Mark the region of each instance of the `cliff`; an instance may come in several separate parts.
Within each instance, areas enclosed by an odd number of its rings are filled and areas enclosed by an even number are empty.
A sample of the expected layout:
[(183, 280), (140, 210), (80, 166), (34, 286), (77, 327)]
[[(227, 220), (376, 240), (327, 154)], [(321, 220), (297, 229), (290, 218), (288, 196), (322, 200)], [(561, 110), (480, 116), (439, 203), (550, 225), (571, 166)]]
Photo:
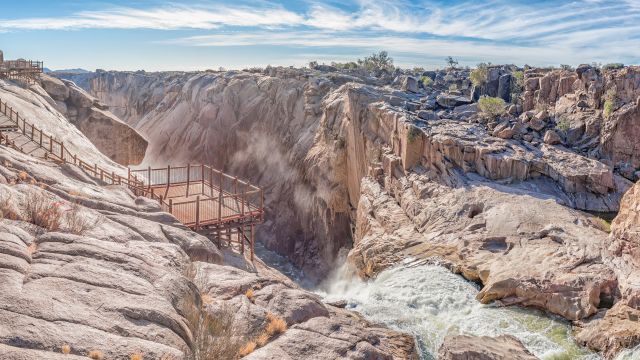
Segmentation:
[[(433, 74), (433, 86), (425, 86), (410, 75), (400, 73), (394, 81), (376, 83), (353, 74), (277, 68), (261, 72), (193, 73), (145, 73), (103, 72), (73, 77), (152, 141), (144, 163), (183, 162), (188, 159), (232, 166), (233, 171), (266, 188), (269, 218), (261, 231), (261, 242), (287, 256), (311, 275), (321, 277), (331, 268), (340, 248), (350, 248), (349, 261), (361, 276), (368, 277), (407, 258), (423, 258), (437, 262), (483, 285), (477, 300), (542, 308), (576, 322), (581, 330), (580, 340), (608, 356), (638, 341), (602, 343), (593, 340), (600, 334), (619, 330), (617, 323), (587, 321), (615, 311), (617, 304), (627, 304), (628, 294), (637, 294), (637, 287), (626, 280), (625, 274), (637, 271), (637, 263), (617, 263), (621, 255), (610, 251), (606, 222), (579, 210), (606, 212), (618, 211), (623, 193), (631, 186), (630, 176), (606, 154), (607, 131), (586, 132), (576, 135), (559, 127), (560, 106), (576, 117), (600, 111), (579, 103), (582, 96), (570, 89), (585, 73), (557, 77), (556, 111), (525, 112), (532, 92), (546, 81), (528, 71), (523, 94), (506, 114), (492, 122), (484, 121), (471, 101), (476, 93), (504, 92), (513, 69), (491, 71), (483, 88), (472, 87), (466, 71)], [(560, 143), (541, 139), (543, 130), (560, 132)], [(590, 144), (581, 150), (578, 140)]]
[[(321, 302), (317, 296), (301, 289), (282, 275), (258, 261), (251, 263), (228, 250), (220, 250), (208, 239), (184, 228), (171, 215), (161, 212), (158, 204), (146, 198), (136, 197), (124, 187), (105, 184), (73, 166), (35, 158), (0, 145), (0, 318), (0, 357), (4, 359), (79, 359), (88, 356), (127, 360), (136, 354), (149, 358), (233, 358), (258, 346), (247, 358), (260, 359), (274, 356), (331, 359), (348, 356), (360, 360), (371, 356), (402, 359), (416, 357), (414, 338), (369, 323), (356, 314)], [(24, 117), (33, 121), (69, 146), (70, 150), (103, 167), (122, 173), (127, 171), (97, 149), (50, 101), (50, 96), (37, 84), (27, 88), (0, 80), (0, 96)]]

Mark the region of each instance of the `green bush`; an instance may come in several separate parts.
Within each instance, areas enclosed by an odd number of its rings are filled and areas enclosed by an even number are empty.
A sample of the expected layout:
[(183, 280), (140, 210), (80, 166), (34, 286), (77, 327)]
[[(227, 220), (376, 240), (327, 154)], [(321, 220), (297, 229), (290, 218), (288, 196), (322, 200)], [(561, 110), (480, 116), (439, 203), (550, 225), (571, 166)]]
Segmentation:
[(556, 124), (556, 128), (564, 132), (566, 132), (570, 127), (570, 122), (567, 118), (563, 117), (560, 117), (557, 122)]
[(481, 112), (486, 116), (492, 119), (494, 119), (499, 116), (505, 114), (506, 110), (505, 109), (506, 103), (502, 98), (498, 98), (483, 96), (478, 100), (478, 106)]
[(411, 125), (407, 134), (407, 139), (409, 143), (413, 143), (419, 136), (421, 134), (421, 130), (418, 127), (412, 126)]
[(370, 56), (357, 60), (357, 65), (363, 69), (371, 71), (386, 70), (390, 72), (394, 70), (393, 59), (389, 57), (387, 51), (380, 51), (379, 53), (375, 53)]
[(602, 69), (605, 70), (609, 70), (620, 69), (624, 68), (624, 64), (620, 63), (610, 63), (602, 66)]
[(604, 104), (604, 114), (606, 117), (610, 117), (613, 114), (614, 110), (614, 101), (610, 99), (607, 99)]
[(482, 63), (481, 63), (477, 65), (477, 66), (470, 74), (470, 78), (474, 86), (480, 86), (486, 83), (486, 81), (488, 73), (488, 68), (486, 64)]
[(433, 84), (433, 80), (430, 77), (426, 76), (422, 76), (420, 79), (420, 80), (423, 84), (425, 88), (431, 86)]

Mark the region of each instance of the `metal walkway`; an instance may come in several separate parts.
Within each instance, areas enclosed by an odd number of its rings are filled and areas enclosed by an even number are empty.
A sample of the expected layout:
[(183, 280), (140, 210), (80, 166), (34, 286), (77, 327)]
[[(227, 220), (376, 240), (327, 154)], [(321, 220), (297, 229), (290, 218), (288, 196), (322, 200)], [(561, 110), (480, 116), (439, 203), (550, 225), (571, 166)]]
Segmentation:
[(0, 145), (7, 146), (32, 156), (61, 164), (68, 163), (78, 166), (90, 176), (106, 184), (127, 186), (136, 196), (145, 196), (158, 202), (162, 210), (171, 213), (183, 224), (193, 230), (212, 237), (221, 245), (224, 241), (230, 246), (232, 242), (237, 243), (244, 255), (245, 243), (249, 244), (251, 260), (254, 254), (255, 226), (264, 221), (264, 197), (263, 190), (244, 181), (206, 165), (168, 166), (164, 168), (128, 169), (126, 176), (105, 169), (99, 166), (82, 160), (80, 156), (72, 153), (65, 147), (64, 142), (44, 132), (32, 123), (27, 121), (5, 102), (0, 98)]

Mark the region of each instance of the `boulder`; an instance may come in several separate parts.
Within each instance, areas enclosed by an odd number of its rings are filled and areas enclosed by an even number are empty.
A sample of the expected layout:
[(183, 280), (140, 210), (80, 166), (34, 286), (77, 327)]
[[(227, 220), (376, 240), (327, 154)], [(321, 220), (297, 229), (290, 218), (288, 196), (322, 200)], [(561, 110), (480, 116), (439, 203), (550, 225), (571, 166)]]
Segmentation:
[(403, 91), (407, 91), (415, 93), (419, 92), (418, 87), (418, 83), (416, 79), (414, 77), (410, 76), (406, 76), (403, 81), (402, 86)]
[(554, 130), (547, 130), (545, 133), (543, 141), (547, 144), (552, 145), (554, 145), (562, 143), (562, 139), (558, 133)]
[(447, 94), (440, 94), (436, 100), (437, 104), (443, 107), (448, 108), (454, 108), (458, 106), (469, 104), (472, 102), (470, 99), (463, 96), (459, 96)]
[(70, 93), (68, 88), (62, 81), (58, 79), (45, 74), (40, 75), (40, 83), (43, 88), (54, 100), (59, 101), (64, 101), (68, 98)]
[(505, 74), (501, 76), (500, 75), (498, 89), (497, 93), (497, 97), (501, 98), (506, 102), (512, 101), (511, 100), (511, 81), (512, 77), (511, 74)]
[(439, 117), (434, 111), (430, 110), (421, 110), (417, 112), (417, 116), (421, 119), (429, 121), (430, 120), (437, 120), (440, 118)]
[(536, 117), (534, 117), (527, 123), (528, 127), (536, 131), (540, 131), (541, 130), (546, 126), (546, 122)]
[(510, 335), (502, 335), (497, 337), (481, 336), (460, 335), (454, 336), (449, 335), (445, 339), (438, 352), (438, 359), (443, 360), (511, 360), (515, 359), (522, 360), (536, 360), (539, 359), (529, 352), (518, 339)]

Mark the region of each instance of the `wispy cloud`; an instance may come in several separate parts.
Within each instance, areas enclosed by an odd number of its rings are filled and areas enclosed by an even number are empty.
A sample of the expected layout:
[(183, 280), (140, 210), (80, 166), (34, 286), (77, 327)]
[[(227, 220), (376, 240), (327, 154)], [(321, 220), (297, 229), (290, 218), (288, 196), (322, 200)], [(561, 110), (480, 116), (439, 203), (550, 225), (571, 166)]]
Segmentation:
[(0, 31), (39, 30), (67, 30), (93, 28), (104, 29), (145, 29), (168, 30), (198, 29), (203, 35), (189, 36), (172, 35), (165, 43), (193, 46), (249, 46), (262, 45), (335, 48), (384, 49), (416, 55), (451, 55), (471, 59), (539, 63), (621, 60), (639, 61), (640, 49), (637, 45), (640, 38), (640, 3), (636, 0), (533, 1), (492, 0), (483, 2), (468, 0), (449, 2), (434, 0), (409, 1), (401, 0), (358, 0), (342, 3), (326, 0), (313, 0), (294, 10), (284, 4), (262, 1), (249, 6), (227, 4), (203, 5), (173, 5), (144, 9), (121, 7), (95, 11), (85, 11), (62, 17), (9, 19), (0, 20)]
[(85, 11), (67, 17), (45, 18), (28, 18), (8, 20), (0, 20), (0, 30), (65, 30), (95, 28), (100, 29), (147, 29), (164, 30), (197, 29), (207, 30), (216, 29), (222, 26), (270, 26), (302, 24), (305, 19), (300, 15), (277, 6), (272, 6), (259, 8), (219, 6), (212, 8), (207, 8), (200, 6), (172, 5), (153, 9), (138, 9), (121, 7), (102, 11)]

